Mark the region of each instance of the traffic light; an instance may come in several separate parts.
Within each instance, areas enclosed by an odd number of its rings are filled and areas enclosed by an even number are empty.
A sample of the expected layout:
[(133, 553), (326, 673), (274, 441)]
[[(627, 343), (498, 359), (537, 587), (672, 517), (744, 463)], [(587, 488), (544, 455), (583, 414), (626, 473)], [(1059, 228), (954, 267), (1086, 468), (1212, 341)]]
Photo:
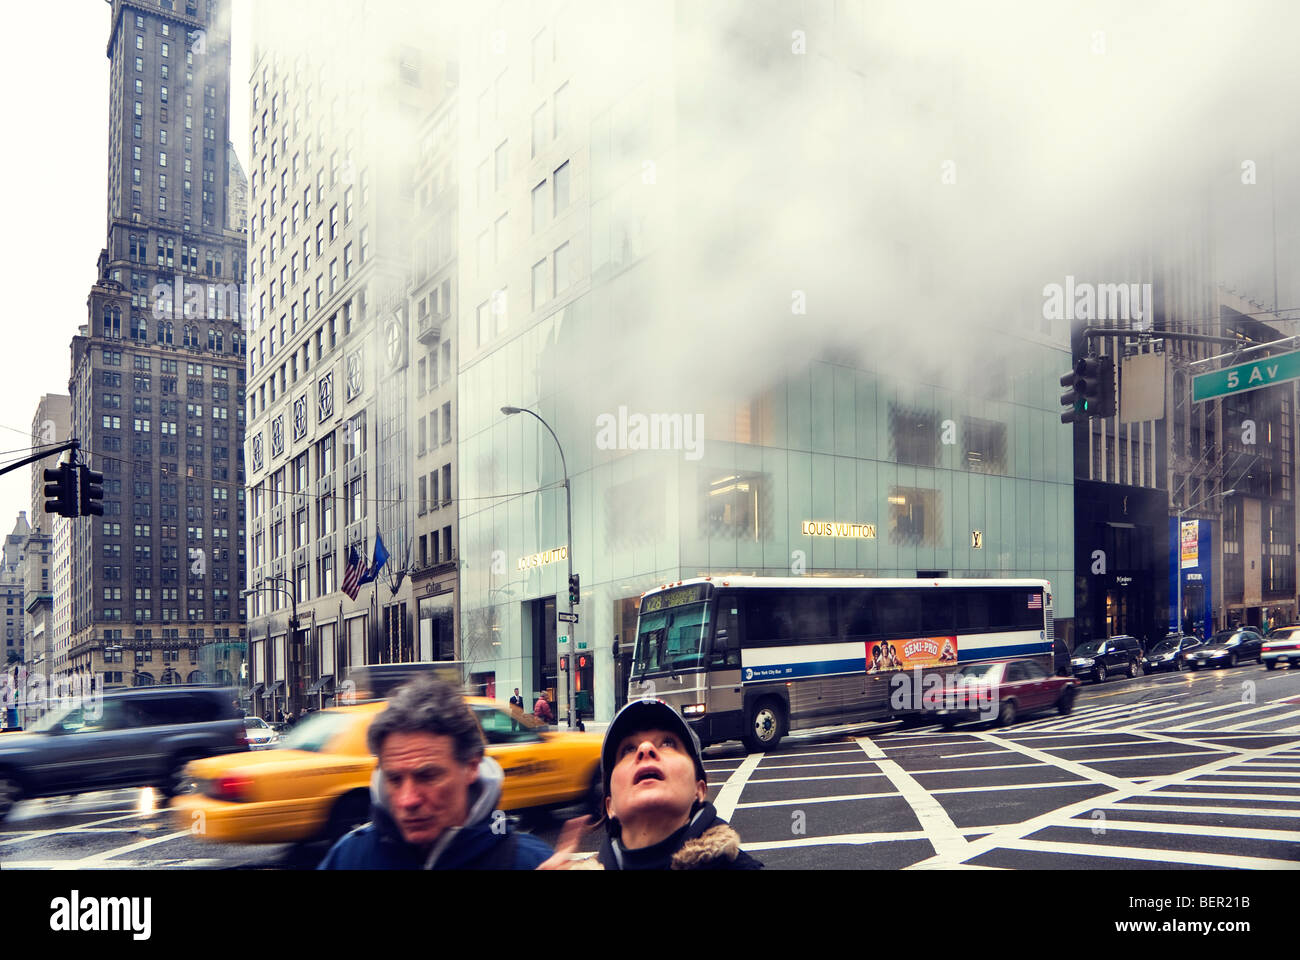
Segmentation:
[(1081, 358), (1072, 370), (1060, 378), (1060, 384), (1069, 390), (1059, 398), (1062, 405), (1070, 408), (1061, 413), (1061, 423), (1075, 423), (1094, 417), (1110, 417), (1116, 413), (1115, 399), (1114, 362), (1111, 356)]
[(560, 657), (559, 668), (561, 672), (567, 672), (568, 668), (568, 655), (563, 655)]
[(570, 605), (577, 605), (580, 601), (580, 583), (578, 574), (571, 574), (568, 579), (569, 601)]
[(79, 491), (80, 516), (100, 516), (104, 514), (103, 500), (104, 490), (103, 486), (104, 474), (90, 470), (86, 464), (80, 464), (77, 468), (80, 474)]
[(1077, 375), (1075, 389), (1082, 396), (1083, 413), (1086, 418), (1097, 417), (1103, 418), (1113, 416), (1116, 412), (1115, 403), (1114, 360), (1108, 356), (1085, 358), (1076, 368)]
[(1083, 399), (1079, 390), (1078, 379), (1085, 361), (1081, 360), (1076, 367), (1060, 378), (1060, 385), (1067, 388), (1067, 392), (1061, 396), (1060, 403), (1069, 408), (1060, 414), (1061, 423), (1067, 424), (1085, 420), (1086, 416), (1083, 412)]
[(78, 517), (77, 467), (69, 463), (61, 463), (56, 469), (44, 469), (45, 486), (44, 491), (45, 500), (44, 509), (47, 514), (55, 514), (69, 518)]

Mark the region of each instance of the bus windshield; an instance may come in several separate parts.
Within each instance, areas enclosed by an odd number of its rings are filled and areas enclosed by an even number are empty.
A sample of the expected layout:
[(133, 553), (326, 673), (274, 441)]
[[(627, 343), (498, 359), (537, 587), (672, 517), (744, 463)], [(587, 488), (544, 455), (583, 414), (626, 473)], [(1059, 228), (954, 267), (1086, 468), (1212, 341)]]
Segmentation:
[(633, 677), (655, 672), (674, 672), (697, 669), (703, 666), (705, 661), (704, 643), (706, 635), (708, 603), (698, 602), (641, 616), (636, 644)]

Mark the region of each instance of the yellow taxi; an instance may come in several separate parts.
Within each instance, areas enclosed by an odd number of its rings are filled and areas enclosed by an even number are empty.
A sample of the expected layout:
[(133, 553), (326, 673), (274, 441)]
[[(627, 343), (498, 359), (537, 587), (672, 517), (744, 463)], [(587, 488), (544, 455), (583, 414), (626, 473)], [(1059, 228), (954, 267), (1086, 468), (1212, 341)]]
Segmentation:
[[(370, 780), (377, 761), (365, 745), (368, 726), (387, 704), (381, 701), (319, 711), (297, 725), (270, 750), (227, 755), (190, 762), (185, 773), (193, 788), (173, 799), (172, 808), (177, 825), (203, 840), (241, 843), (284, 843), (336, 837), (369, 819)], [(547, 730), (531, 718), (484, 698), (465, 698), (480, 724), (488, 754), (502, 767), (505, 775), (500, 806), (505, 812), (583, 803), (594, 811), (603, 805), (600, 771), (601, 735)]]

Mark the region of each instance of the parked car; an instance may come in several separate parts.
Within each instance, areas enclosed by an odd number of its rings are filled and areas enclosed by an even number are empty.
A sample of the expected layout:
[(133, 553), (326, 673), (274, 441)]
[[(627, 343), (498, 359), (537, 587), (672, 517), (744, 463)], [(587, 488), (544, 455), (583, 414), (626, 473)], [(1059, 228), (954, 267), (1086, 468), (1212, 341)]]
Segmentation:
[(1131, 678), (1136, 676), (1143, 659), (1141, 646), (1135, 637), (1128, 635), (1119, 635), (1098, 641), (1089, 641), (1078, 645), (1073, 652), (1071, 665), (1074, 676), (1080, 679), (1089, 679), (1097, 683), (1103, 683), (1110, 675), (1122, 673)]
[(997, 662), (969, 664), (959, 669), (953, 677), (956, 686), (946, 688), (938, 714), (944, 729), (950, 729), (960, 722), (989, 719), (988, 712), (995, 710), (996, 723), (1002, 727), (1013, 723), (1018, 716), (1044, 710), (1054, 709), (1064, 716), (1072, 710), (1078, 684), (1073, 678), (1048, 675), (1039, 662), (1030, 659)]
[(1254, 659), (1262, 662), (1262, 638), (1256, 630), (1244, 628), (1218, 632), (1202, 645), (1182, 655), (1184, 664), (1189, 669), (1196, 670), (1203, 666), (1222, 666), (1231, 667), (1244, 660)]
[(218, 688), (150, 686), (105, 694), (101, 697), (81, 698), (51, 710), (26, 732), (0, 738), (0, 819), (4, 818), (18, 799), (153, 785), (167, 798), (179, 791), (185, 766), (196, 758), (248, 751), (245, 725), (232, 704), (232, 691)]
[(277, 741), (279, 736), (266, 721), (259, 717), (244, 717), (246, 733), (250, 749), (264, 749), (269, 747)]
[(1161, 641), (1153, 646), (1147, 651), (1142, 664), (1143, 673), (1147, 675), (1166, 670), (1180, 671), (1183, 667), (1183, 653), (1202, 646), (1202, 641), (1197, 637), (1170, 633)]
[[(279, 843), (333, 839), (369, 819), (371, 778), (377, 762), (366, 746), (366, 730), (386, 705), (384, 700), (314, 712), (271, 749), (237, 757), (217, 757), (191, 763), (188, 773), (193, 789), (177, 798), (174, 807), (177, 823), (190, 824), (196, 811), (202, 811), (206, 829), (201, 839), (220, 842)], [(466, 698), (484, 734), (487, 754), (499, 763), (506, 774), (499, 808), (509, 811), (584, 803), (592, 813), (604, 803), (599, 766), (602, 735), (551, 731), (489, 699)]]

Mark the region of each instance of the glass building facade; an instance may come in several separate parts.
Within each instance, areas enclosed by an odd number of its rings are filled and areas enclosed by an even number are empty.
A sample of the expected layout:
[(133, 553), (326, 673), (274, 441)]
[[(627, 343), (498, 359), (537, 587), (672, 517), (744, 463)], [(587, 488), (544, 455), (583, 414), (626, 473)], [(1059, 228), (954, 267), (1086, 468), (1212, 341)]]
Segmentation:
[(1070, 430), (1059, 423), (1056, 370), (1069, 365), (1066, 351), (1044, 344), (1018, 343), (1025, 369), (996, 381), (992, 395), (976, 401), (939, 386), (901, 383), (881, 370), (819, 360), (802, 367), (748, 401), (697, 414), (705, 429), (698, 445), (687, 421), (695, 414), (661, 415), (657, 440), (676, 449), (635, 449), (652, 441), (649, 416), (641, 438), (635, 412), (609, 402), (609, 390), (560, 380), (561, 355), (582, 350), (584, 339), (609, 318), (593, 311), (591, 298), (579, 298), (461, 371), (462, 656), (470, 673), (493, 674), (498, 691), (518, 687), (530, 698), (554, 688), (563, 708), (564, 675), (554, 670), (555, 611), (566, 599), (564, 476), (556, 443), (532, 417), (502, 415), (502, 405), (526, 406), (547, 420), (562, 444), (572, 487), (574, 569), (583, 583), (575, 641), (587, 644), (586, 691), (577, 704), (600, 721), (611, 717), (624, 684), (614, 644), (631, 642), (638, 596), (652, 586), (699, 575), (1032, 577), (1052, 580), (1057, 619), (1073, 618), (1073, 492)]

